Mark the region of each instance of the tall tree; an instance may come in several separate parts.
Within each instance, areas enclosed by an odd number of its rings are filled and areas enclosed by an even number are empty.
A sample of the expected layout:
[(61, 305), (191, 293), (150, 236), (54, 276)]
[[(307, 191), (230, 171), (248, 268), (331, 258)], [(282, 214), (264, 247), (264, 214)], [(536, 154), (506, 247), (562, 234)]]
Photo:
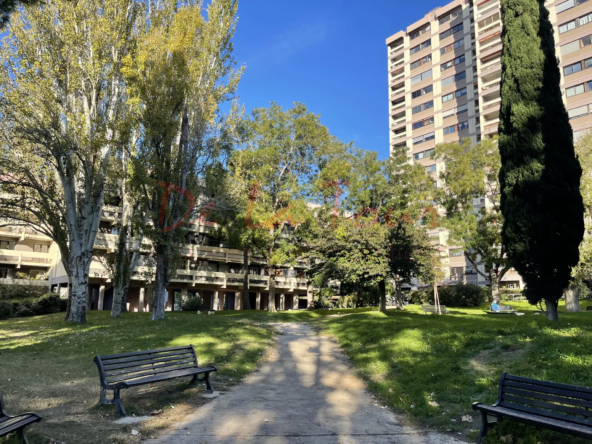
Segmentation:
[[(436, 157), (446, 163), (446, 169), (439, 174), (443, 185), (438, 191), (438, 201), (445, 210), (444, 225), (449, 231), (449, 243), (462, 248), (467, 261), (473, 265), (475, 271), (484, 278), (490, 281), (493, 299), (499, 300), (499, 290), (503, 276), (511, 269), (501, 237), (501, 228), (503, 224), (503, 217), (500, 207), (500, 188), (499, 183), (500, 157), (496, 139), (486, 139), (474, 146), (471, 139), (464, 139), (463, 141), (440, 145), (436, 149)], [(480, 263), (485, 265), (485, 272), (479, 268)], [(475, 207), (475, 199), (479, 202), (480, 208)], [(484, 204), (479, 200), (484, 198)]]
[(244, 248), (263, 256), (267, 264), (269, 277), (269, 311), (275, 311), (275, 290), (276, 270), (281, 266), (296, 262), (298, 250), (290, 239), (294, 235), (291, 228), (307, 218), (306, 200), (310, 200), (311, 187), (325, 163), (327, 155), (342, 144), (333, 138), (326, 127), (321, 124), (319, 116), (309, 112), (304, 104), (297, 103), (290, 109), (285, 110), (274, 102), (270, 107), (257, 109), (241, 122), (240, 141), (233, 153), (230, 163), (232, 187), (237, 194), (238, 221), (243, 221), (244, 227), (236, 226), (243, 231), (241, 236)]
[(123, 60), (133, 45), (133, 33), (139, 5), (132, 0), (94, 0), (83, 2), (58, 0), (37, 8), (24, 8), (15, 15), (9, 31), (3, 38), (0, 73), (1, 112), (3, 147), (0, 156), (0, 186), (11, 195), (0, 202), (0, 212), (3, 217), (35, 228), (53, 239), (59, 247), (61, 259), (69, 279), (69, 304), (67, 320), (85, 323), (88, 293), (89, 269), (102, 209), (107, 171), (113, 152), (120, 144), (120, 138), (127, 139), (124, 133), (126, 116), (122, 111), (126, 99), (121, 69)]
[(9, 22), (11, 14), (21, 5), (27, 7), (35, 6), (43, 2), (40, 0), (0, 0), (0, 30), (5, 28)]
[(130, 97), (137, 103), (141, 126), (141, 134), (137, 157), (133, 158), (134, 178), (132, 183), (141, 195), (140, 199), (149, 216), (151, 223), (145, 230), (147, 236), (152, 242), (156, 259), (156, 272), (152, 311), (152, 320), (164, 319), (165, 292), (171, 278), (176, 274), (178, 253), (187, 236), (186, 224), (193, 213), (207, 169), (215, 163), (226, 149), (224, 143), (224, 122), (218, 105), (232, 98), (243, 70), (234, 70), (232, 39), (235, 31), (238, 2), (234, 0), (213, 0), (207, 6), (207, 20), (202, 11), (202, 3), (190, 1), (179, 5), (172, 0), (151, 5), (140, 31), (137, 55), (126, 60), (126, 79), (130, 87)]
[(558, 301), (569, 282), (572, 267), (577, 266), (579, 255), (578, 248), (584, 233), (583, 215), (584, 211), (580, 189), (581, 168), (574, 152), (573, 137), (568, 115), (562, 100), (560, 85), (560, 74), (554, 44), (553, 29), (543, 0), (502, 0), (502, 65), (499, 151), (501, 156), (500, 182), (501, 190), (501, 210), (504, 217), (502, 240), (511, 263), (527, 284), (525, 293), (530, 303), (535, 304), (544, 299), (548, 318), (553, 321), (558, 319), (557, 307)]

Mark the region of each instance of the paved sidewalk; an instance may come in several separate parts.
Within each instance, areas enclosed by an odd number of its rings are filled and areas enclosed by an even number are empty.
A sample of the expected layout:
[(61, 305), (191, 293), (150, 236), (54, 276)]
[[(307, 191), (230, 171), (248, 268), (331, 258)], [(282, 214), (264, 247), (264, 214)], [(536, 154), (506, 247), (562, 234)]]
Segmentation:
[(450, 444), (463, 442), (449, 436), (435, 433), (420, 433), (416, 430), (402, 425), (401, 421), (388, 409), (383, 409), (372, 400), (363, 383), (355, 376), (348, 366), (349, 361), (336, 344), (326, 337), (316, 335), (308, 324), (275, 324), (283, 334), (279, 336), (277, 349), (271, 354), (270, 360), (261, 364), (257, 371), (248, 376), (241, 385), (206, 404), (185, 418), (178, 428), (157, 439), (144, 441), (150, 444), (227, 444), (235, 443), (256, 444)]

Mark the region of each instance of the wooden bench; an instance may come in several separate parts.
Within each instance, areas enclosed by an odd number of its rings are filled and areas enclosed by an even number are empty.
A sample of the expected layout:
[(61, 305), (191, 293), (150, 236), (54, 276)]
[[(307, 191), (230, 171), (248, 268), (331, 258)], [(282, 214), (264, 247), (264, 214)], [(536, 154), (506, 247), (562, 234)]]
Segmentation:
[[(438, 313), (438, 308), (434, 305), (422, 305), (422, 310), (424, 314), (429, 313)], [(441, 313), (444, 314), (448, 314), (448, 312), (445, 306), (444, 305), (440, 305)]]
[(16, 431), (25, 444), (30, 444), (25, 433), (25, 427), (33, 423), (41, 421), (42, 417), (35, 413), (27, 413), (11, 417), (5, 412), (2, 395), (0, 392), (0, 437), (8, 435), (8, 434)]
[[(127, 416), (120, 397), (120, 390), (131, 387), (153, 383), (185, 376), (193, 376), (191, 383), (201, 381), (205, 382), (207, 390), (213, 391), (209, 379), (209, 374), (217, 370), (215, 366), (199, 367), (197, 358), (193, 345), (186, 346), (102, 356), (95, 356), (94, 361), (98, 368), (101, 385), (101, 393), (98, 405), (105, 404), (115, 404), (117, 408), (117, 415)], [(113, 390), (113, 399), (108, 399), (105, 390)], [(197, 378), (201, 374), (205, 375), (201, 378)]]
[(511, 375), (504, 372), (501, 377), (498, 396), (498, 400), (491, 406), (480, 403), (472, 403), (473, 410), (481, 412), (483, 424), (478, 439), (478, 444), (487, 433), (496, 424), (487, 422), (487, 415), (495, 416), (499, 419), (504, 418), (515, 421), (586, 438), (592, 438), (592, 388), (539, 380)]

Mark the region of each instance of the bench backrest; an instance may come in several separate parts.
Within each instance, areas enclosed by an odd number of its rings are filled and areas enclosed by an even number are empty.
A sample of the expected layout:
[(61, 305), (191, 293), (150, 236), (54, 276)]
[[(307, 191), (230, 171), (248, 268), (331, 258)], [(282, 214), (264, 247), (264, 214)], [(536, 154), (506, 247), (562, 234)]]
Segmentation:
[(539, 380), (511, 375), (503, 373), (501, 378), (497, 405), (519, 411), (549, 418), (559, 419), (577, 424), (592, 426), (592, 388)]
[(186, 346), (111, 355), (99, 356), (94, 357), (94, 362), (98, 365), (102, 385), (105, 386), (149, 376), (157, 375), (161, 373), (198, 367), (198, 362), (193, 345)]

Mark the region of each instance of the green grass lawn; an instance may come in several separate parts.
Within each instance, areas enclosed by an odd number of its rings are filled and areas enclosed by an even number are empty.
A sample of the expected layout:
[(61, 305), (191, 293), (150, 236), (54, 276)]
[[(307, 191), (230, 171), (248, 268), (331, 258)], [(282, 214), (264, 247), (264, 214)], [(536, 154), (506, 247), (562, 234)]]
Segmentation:
[[(98, 373), (92, 360), (95, 355), (173, 346), (193, 343), (201, 364), (215, 364), (220, 370), (212, 381), (215, 389), (225, 390), (251, 372), (273, 340), (273, 335), (267, 324), (271, 322), (307, 322), (337, 339), (372, 392), (396, 412), (403, 413), (410, 423), (449, 433), (474, 442), (482, 419), (470, 409), (473, 401), (494, 403), (500, 376), (503, 371), (525, 376), (592, 387), (592, 312), (560, 314), (560, 321), (553, 324), (526, 302), (510, 303), (526, 315), (486, 315), (483, 308), (451, 309), (450, 315), (422, 315), (420, 306), (407, 306), (404, 311), (391, 310), (385, 315), (372, 308), (269, 313), (261, 311), (218, 312), (213, 316), (190, 313), (167, 313), (164, 322), (149, 322), (149, 314), (127, 313), (120, 319), (111, 319), (108, 312), (90, 312), (88, 325), (80, 326), (62, 322), (62, 314), (0, 321), (0, 386), (9, 412), (38, 411), (45, 420), (31, 428), (32, 444), (49, 443), (51, 439), (71, 444), (136, 443), (141, 439), (130, 435), (131, 426), (115, 426), (115, 406), (96, 407), (99, 393)], [(161, 409), (163, 413), (135, 428), (145, 437), (171, 427), (186, 413), (203, 403), (203, 386), (190, 387), (184, 379), (123, 391), (122, 396), (129, 415), (143, 415)], [(583, 442), (571, 437), (504, 422), (493, 430), (487, 440), (488, 444), (501, 442), (500, 436), (512, 435), (514, 444), (562, 444)], [(461, 421), (469, 414), (473, 422)]]
[[(576, 313), (560, 313), (560, 322), (550, 323), (543, 314), (535, 315), (536, 309), (524, 301), (511, 304), (525, 316), (484, 314), (485, 307), (468, 309), (451, 309), (451, 315), (422, 315), (420, 306), (407, 306), (403, 312), (391, 311), (386, 315), (375, 312), (321, 320), (327, 332), (335, 336), (373, 392), (395, 411), (406, 413), (412, 422), (438, 430), (468, 436), (474, 443), (481, 423), (480, 414), (472, 411), (471, 404), (475, 401), (493, 403), (496, 399), (500, 376), (503, 371), (523, 376), (592, 387), (592, 312)], [(535, 444), (551, 444), (585, 442), (572, 437), (534, 429), (511, 423), (503, 423), (491, 432), (486, 443), (500, 443), (500, 436), (513, 435), (514, 443)], [(472, 423), (461, 420), (464, 415), (471, 415)]]
[[(214, 364), (221, 370), (211, 376), (214, 389), (223, 390), (236, 383), (252, 371), (264, 352), (273, 342), (272, 333), (264, 324), (248, 318), (236, 319), (225, 316), (197, 315), (193, 313), (167, 313), (164, 321), (151, 322), (149, 313), (126, 313), (119, 319), (111, 319), (108, 312), (90, 312), (87, 325), (74, 325), (63, 322), (63, 314), (0, 321), (0, 386), (8, 412), (13, 414), (31, 411), (40, 413), (44, 418), (42, 422), (30, 427), (31, 444), (48, 443), (52, 440), (69, 444), (94, 444), (139, 442), (139, 437), (131, 437), (131, 426), (119, 426), (112, 423), (115, 418), (115, 406), (96, 407), (100, 389), (98, 372), (93, 361), (94, 356), (140, 350), (193, 344), (201, 365)], [(177, 380), (122, 391), (122, 396), (128, 415), (143, 415), (162, 408), (163, 413), (135, 428), (141, 431), (143, 436), (150, 436), (161, 428), (169, 426), (185, 413), (204, 402), (202, 385), (188, 386), (189, 377)]]

